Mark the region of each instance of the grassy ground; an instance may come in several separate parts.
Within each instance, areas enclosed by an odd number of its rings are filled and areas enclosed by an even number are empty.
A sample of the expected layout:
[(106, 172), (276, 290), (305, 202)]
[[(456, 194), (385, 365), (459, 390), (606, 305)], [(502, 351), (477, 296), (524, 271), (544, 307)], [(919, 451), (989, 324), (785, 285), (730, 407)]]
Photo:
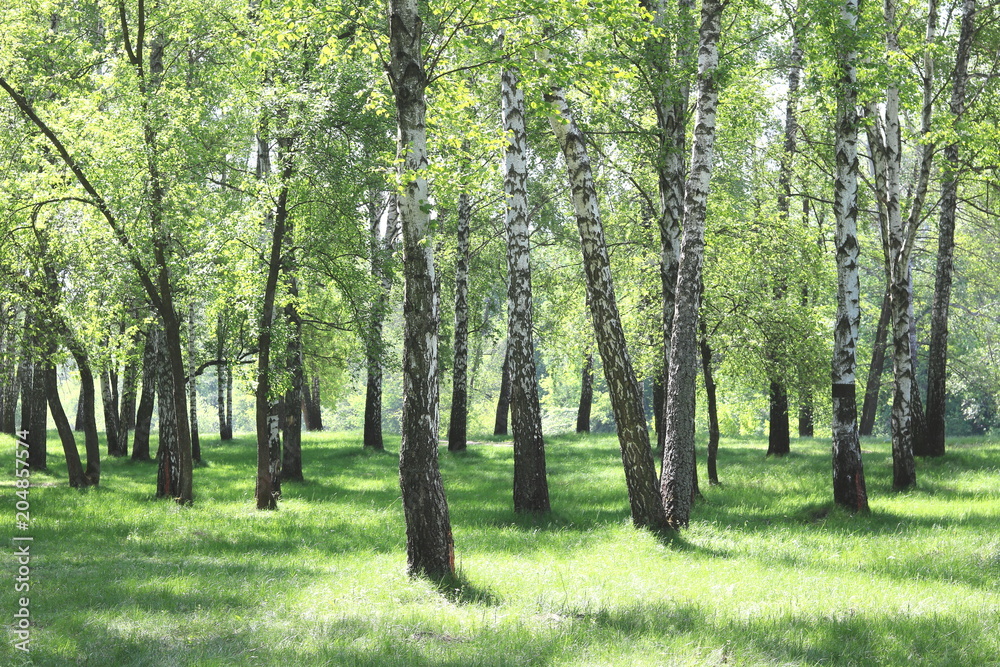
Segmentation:
[[(872, 514), (852, 517), (830, 507), (829, 443), (821, 440), (795, 441), (790, 457), (767, 461), (764, 441), (723, 441), (720, 463), (721, 487), (705, 488), (690, 529), (670, 539), (631, 529), (615, 437), (549, 437), (548, 458), (553, 514), (543, 517), (518, 517), (510, 510), (511, 447), (499, 442), (475, 443), (465, 455), (441, 455), (463, 584), (448, 589), (405, 577), (404, 535), (395, 455), (363, 452), (356, 435), (309, 434), (303, 446), (307, 483), (287, 486), (279, 512), (258, 513), (251, 502), (254, 446), (248, 438), (204, 447), (206, 465), (195, 470), (196, 504), (189, 509), (153, 499), (155, 466), (106, 459), (102, 487), (83, 492), (66, 488), (62, 456), (50, 454), (51, 474), (35, 473), (30, 493), (31, 543), (31, 653), (13, 650), (15, 543), (5, 538), (0, 603), (9, 640), (0, 647), (0, 664), (73, 665), (397, 665), (411, 667), (430, 665), (1000, 665), (1000, 443), (969, 440), (953, 443), (944, 459), (918, 462), (918, 489), (893, 495), (887, 443), (864, 442)], [(3, 439), (1, 506), (10, 527), (15, 519), (12, 441)], [(53, 433), (49, 452), (60, 450)]]

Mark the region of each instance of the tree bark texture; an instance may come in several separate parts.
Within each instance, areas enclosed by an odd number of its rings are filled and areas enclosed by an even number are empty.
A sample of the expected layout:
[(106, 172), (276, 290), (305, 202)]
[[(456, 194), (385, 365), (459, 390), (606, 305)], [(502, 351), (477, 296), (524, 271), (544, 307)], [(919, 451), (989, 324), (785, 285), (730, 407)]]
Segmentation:
[(323, 429), (320, 388), (320, 379), (318, 374), (314, 373), (308, 376), (308, 382), (304, 383), (305, 391), (305, 417), (306, 421), (305, 426), (308, 431), (322, 431)]
[(698, 316), (702, 283), (706, 210), (714, 153), (716, 113), (718, 94), (715, 76), (719, 58), (717, 45), (721, 29), (721, 18), (724, 4), (718, 0), (705, 0), (702, 4), (699, 38), (697, 90), (694, 133), (689, 174), (685, 187), (685, 208), (670, 350), (665, 418), (665, 438), (660, 488), (667, 521), (673, 529), (687, 527), (690, 519), (695, 471), (695, 397), (698, 351)]
[(453, 354), (452, 397), (449, 422), (448, 443), (448, 451), (461, 451), (467, 448), (468, 397), (468, 281), (470, 254), (470, 246), (469, 237), (472, 207), (469, 195), (464, 192), (459, 195), (457, 230), (457, 261), (455, 283), (454, 315), (455, 319)]
[(586, 356), (583, 369), (581, 375), (581, 390), (577, 416), (576, 433), (590, 433), (591, 428), (590, 424), (593, 398), (593, 354), (589, 352)]
[(770, 384), (769, 401), (769, 434), (767, 456), (781, 457), (789, 453), (790, 447), (789, 406), (788, 395), (784, 383), (773, 379)]
[[(944, 149), (938, 233), (938, 247), (931, 321), (931, 336), (929, 350), (926, 416), (928, 436), (927, 456), (942, 456), (945, 452), (945, 422), (949, 308), (953, 274), (954, 238), (958, 197), (959, 171), (961, 166), (958, 141), (952, 141)], [(976, 0), (963, 0), (963, 11), (949, 106), (953, 127), (961, 122), (965, 114), (969, 59), (975, 32)]]
[(548, 119), (566, 161), (582, 249), (592, 320), (617, 427), (630, 503), (633, 525), (658, 529), (665, 526), (664, 513), (656, 483), (655, 464), (651, 451), (641, 392), (628, 352), (617, 304), (611, 272), (610, 263), (586, 141), (576, 122), (561, 90), (556, 87), (544, 97), (554, 110)]
[(427, 78), (422, 58), (422, 24), (416, 0), (389, 0), (389, 39), (390, 61), (388, 71), (397, 110), (399, 172), (402, 190), (397, 199), (398, 214), (402, 232), (404, 255), (404, 337), (402, 438), (400, 452), (400, 481), (406, 526), (408, 571), (412, 575), (441, 577), (455, 573), (454, 546), (447, 502), (438, 465), (438, 315), (429, 212), (430, 206), (426, 173), (428, 164), (425, 123)]
[(185, 411), (178, 412), (174, 397), (177, 393), (174, 384), (175, 377), (172, 371), (172, 362), (165, 343), (165, 334), (159, 329), (155, 334), (158, 338), (156, 348), (159, 354), (157, 376), (157, 403), (159, 407), (159, 442), (156, 456), (158, 463), (156, 497), (178, 498), (180, 492), (181, 480), (181, 472), (179, 436), (179, 423), (187, 423)]
[(550, 509), (540, 408), (538, 396), (532, 327), (532, 303), (527, 186), (527, 140), (525, 127), (523, 93), (518, 86), (519, 73), (511, 68), (504, 68), (501, 77), (502, 119), (507, 138), (504, 166), (504, 186), (506, 202), (505, 228), (507, 240), (508, 296), (508, 347), (514, 456), (514, 509), (518, 512), (546, 512)]
[(146, 341), (144, 347), (142, 366), (142, 386), (135, 418), (136, 423), (132, 449), (132, 460), (141, 461), (151, 461), (149, 441), (157, 384), (157, 373), (159, 354), (157, 346), (159, 337), (154, 330), (147, 333)]
[(119, 426), (121, 430), (122, 447), (127, 455), (128, 447), (128, 430), (135, 430), (135, 423), (137, 404), (137, 388), (139, 372), (139, 367), (134, 360), (130, 360), (125, 366), (122, 376), (122, 384), (119, 421)]
[(381, 289), (372, 302), (370, 328), (366, 341), (367, 373), (364, 430), (363, 441), (366, 448), (378, 451), (384, 450), (382, 426), (382, 396), (384, 344), (383, 335), (383, 323), (388, 307), (388, 299), (394, 280), (386, 264), (396, 245), (399, 225), (398, 206), (395, 195), (390, 195), (387, 200), (386, 229), (384, 236), (379, 238), (379, 215), (373, 210), (370, 222), (370, 263), (372, 274), (381, 282)]
[(860, 319), (860, 284), (858, 266), (859, 245), (857, 240), (858, 180), (857, 134), (858, 136), (856, 54), (858, 10), (858, 0), (846, 0), (840, 11), (842, 24), (839, 34), (838, 64), (840, 80), (835, 131), (835, 156), (834, 211), (836, 222), (835, 238), (838, 282), (832, 366), (833, 438), (833, 493), (835, 502), (853, 512), (868, 511), (867, 494), (857, 424), (856, 393), (856, 351)]

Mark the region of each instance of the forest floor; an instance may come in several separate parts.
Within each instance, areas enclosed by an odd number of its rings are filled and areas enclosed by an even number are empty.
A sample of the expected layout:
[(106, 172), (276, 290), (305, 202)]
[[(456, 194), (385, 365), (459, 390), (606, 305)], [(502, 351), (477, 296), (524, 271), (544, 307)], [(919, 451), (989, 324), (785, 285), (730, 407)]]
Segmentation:
[[(0, 649), (0, 664), (128, 666), (333, 665), (468, 666), (578, 665), (1000, 665), (1000, 441), (979, 438), (950, 442), (947, 457), (917, 462), (918, 487), (908, 493), (892, 493), (888, 442), (863, 441), (871, 514), (852, 516), (832, 508), (829, 442), (796, 439), (787, 458), (766, 459), (763, 439), (723, 440), (719, 458), (721, 486), (708, 487), (702, 468), (702, 492), (690, 530), (664, 537), (631, 528), (617, 440), (608, 435), (548, 437), (547, 452), (552, 514), (520, 517), (511, 511), (512, 448), (474, 445), (464, 454), (440, 452), (461, 580), (446, 587), (405, 575), (405, 540), (397, 471), (398, 438), (388, 440), (391, 453), (364, 452), (357, 434), (305, 434), (303, 449), (306, 483), (286, 483), (279, 511), (261, 513), (253, 508), (254, 443), (250, 437), (203, 444), (204, 464), (195, 469), (195, 505), (187, 508), (153, 498), (156, 466), (104, 458), (101, 487), (81, 492), (68, 488), (59, 440), (50, 432), (48, 473), (31, 474), (29, 529), (15, 531), (14, 442), (2, 435), (0, 505), (6, 518), (0, 603), (7, 640)], [(15, 592), (17, 537), (30, 536), (30, 593)], [(30, 653), (15, 650), (18, 600), (30, 597)]]

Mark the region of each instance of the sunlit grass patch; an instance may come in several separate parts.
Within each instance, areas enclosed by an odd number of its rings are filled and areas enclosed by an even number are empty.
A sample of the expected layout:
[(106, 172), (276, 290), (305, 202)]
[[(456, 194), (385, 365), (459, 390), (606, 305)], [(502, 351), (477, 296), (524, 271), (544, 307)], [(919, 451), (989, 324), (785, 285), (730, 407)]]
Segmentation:
[[(892, 494), (888, 443), (864, 441), (872, 513), (854, 516), (831, 505), (829, 443), (821, 439), (794, 441), (792, 454), (781, 459), (765, 459), (766, 443), (755, 439), (723, 440), (719, 461), (722, 486), (709, 486), (703, 475), (691, 527), (678, 535), (658, 535), (631, 527), (617, 440), (612, 436), (561, 436), (546, 440), (552, 513), (518, 516), (512, 510), (512, 449), (499, 439), (476, 438), (466, 453), (439, 452), (456, 540), (457, 578), (440, 583), (405, 576), (405, 538), (398, 484), (398, 438), (387, 439), (387, 453), (365, 452), (357, 433), (305, 435), (305, 483), (285, 483), (278, 512), (258, 512), (252, 498), (255, 450), (252, 437), (204, 445), (205, 465), (195, 469), (196, 502), (192, 508), (154, 499), (155, 465), (105, 459), (100, 489), (69, 490), (53, 433), (49, 472), (34, 474), (32, 491), (32, 662), (41, 665), (705, 665), (988, 665), (1000, 662), (1000, 447), (993, 441), (959, 441), (943, 459), (918, 461), (918, 488)], [(0, 664), (21, 664), (25, 658), (8, 643), (0, 651)], [(13, 488), (3, 487), (0, 504), (13, 520)], [(3, 608), (14, 609), (13, 586), (6, 586)], [(3, 562), (14, 572), (10, 547)], [(3, 464), (13, 467), (9, 446)]]

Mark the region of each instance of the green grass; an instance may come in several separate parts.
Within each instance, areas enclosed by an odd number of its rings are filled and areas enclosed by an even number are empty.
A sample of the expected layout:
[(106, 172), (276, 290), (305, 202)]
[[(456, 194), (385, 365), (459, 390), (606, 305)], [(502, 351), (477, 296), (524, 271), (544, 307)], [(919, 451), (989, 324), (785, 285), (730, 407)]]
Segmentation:
[[(918, 489), (894, 495), (887, 443), (864, 442), (871, 514), (853, 517), (831, 507), (829, 442), (799, 439), (786, 459), (764, 459), (764, 441), (723, 440), (720, 461), (721, 487), (704, 487), (690, 530), (668, 538), (631, 528), (615, 437), (548, 437), (551, 516), (517, 516), (511, 511), (511, 447), (490, 438), (459, 455), (440, 454), (462, 577), (451, 587), (405, 576), (404, 533), (395, 454), (363, 452), (356, 434), (308, 434), (303, 445), (307, 483), (286, 485), (279, 512), (257, 512), (252, 501), (254, 445), (249, 438), (204, 446), (205, 465), (195, 470), (196, 505), (187, 509), (154, 498), (155, 465), (105, 459), (102, 487), (81, 492), (67, 488), (62, 456), (50, 453), (50, 473), (33, 473), (31, 492), (31, 652), (26, 656), (13, 649), (13, 542), (5, 539), (3, 561), (8, 583), (0, 583), (9, 641), (0, 648), (0, 664), (73, 665), (280, 665), (455, 665), (999, 665), (1000, 646), (1000, 443), (977, 440), (954, 442), (945, 458), (918, 462)], [(15, 521), (12, 440), (4, 439), (0, 504), (10, 527)], [(49, 452), (60, 449), (53, 433)]]

